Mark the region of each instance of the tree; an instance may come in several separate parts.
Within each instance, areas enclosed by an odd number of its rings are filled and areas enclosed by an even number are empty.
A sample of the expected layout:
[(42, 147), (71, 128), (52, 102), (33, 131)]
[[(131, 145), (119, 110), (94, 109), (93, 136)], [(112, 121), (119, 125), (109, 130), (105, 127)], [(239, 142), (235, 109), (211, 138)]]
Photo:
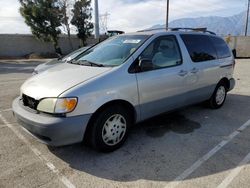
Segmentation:
[(93, 30), (93, 23), (91, 22), (92, 14), (91, 16), (92, 8), (90, 7), (91, 1), (92, 0), (79, 0), (75, 2), (74, 7), (72, 11), (73, 13), (73, 17), (71, 21), (71, 24), (76, 26), (78, 33), (77, 35), (79, 39), (80, 37), (81, 42), (81, 46), (85, 45), (86, 40), (91, 34)]
[(70, 21), (70, 17), (71, 9), (70, 9), (72, 4), (70, 0), (59, 0), (60, 11), (62, 16), (62, 20), (61, 21), (62, 25), (66, 31), (71, 49), (73, 49), (72, 43), (71, 40), (71, 36)]
[(30, 26), (32, 34), (38, 39), (43, 41), (46, 42), (52, 42), (54, 46), (56, 52), (59, 53), (61, 52), (59, 47), (58, 44), (58, 36), (61, 32), (59, 28), (61, 25), (61, 20), (62, 16), (59, 10), (58, 4), (58, 0), (19, 0), (21, 4), (20, 12), (23, 17), (24, 17), (26, 25)]

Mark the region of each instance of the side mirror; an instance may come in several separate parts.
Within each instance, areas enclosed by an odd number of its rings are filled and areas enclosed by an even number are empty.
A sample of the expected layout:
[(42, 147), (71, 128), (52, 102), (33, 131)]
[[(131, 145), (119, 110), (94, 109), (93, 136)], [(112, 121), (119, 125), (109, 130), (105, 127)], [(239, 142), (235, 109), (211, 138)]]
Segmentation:
[(144, 72), (145, 71), (149, 71), (153, 69), (154, 67), (152, 61), (153, 60), (147, 59), (140, 59), (139, 61), (139, 65), (140, 71)]

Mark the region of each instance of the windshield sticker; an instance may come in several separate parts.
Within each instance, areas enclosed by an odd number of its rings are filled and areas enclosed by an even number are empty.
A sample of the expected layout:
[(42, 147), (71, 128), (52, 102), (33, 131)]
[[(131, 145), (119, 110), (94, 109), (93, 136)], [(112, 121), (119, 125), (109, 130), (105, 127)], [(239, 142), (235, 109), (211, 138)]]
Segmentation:
[(123, 42), (123, 43), (127, 43), (136, 44), (140, 43), (141, 40), (139, 39), (128, 39), (124, 41)]

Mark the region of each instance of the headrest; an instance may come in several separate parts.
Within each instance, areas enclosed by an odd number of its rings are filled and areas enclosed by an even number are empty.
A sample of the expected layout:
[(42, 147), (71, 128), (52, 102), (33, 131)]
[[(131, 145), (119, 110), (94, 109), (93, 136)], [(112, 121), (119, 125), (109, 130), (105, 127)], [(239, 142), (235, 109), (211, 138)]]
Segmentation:
[(159, 47), (163, 46), (167, 46), (168, 48), (173, 49), (174, 48), (174, 44), (173, 40), (162, 40), (160, 43)]

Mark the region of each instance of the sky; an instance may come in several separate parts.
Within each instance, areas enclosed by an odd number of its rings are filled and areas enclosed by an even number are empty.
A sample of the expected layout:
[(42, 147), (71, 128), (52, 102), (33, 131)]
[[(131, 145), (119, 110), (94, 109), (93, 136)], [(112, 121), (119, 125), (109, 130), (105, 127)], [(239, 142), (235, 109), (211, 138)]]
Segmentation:
[[(99, 10), (100, 14), (108, 13), (109, 14), (107, 23), (108, 29), (122, 30), (127, 32), (131, 32), (143, 29), (145, 29), (157, 24), (164, 24), (166, 15), (166, 0), (99, 0)], [(206, 1), (198, 0), (170, 0), (170, 8), (169, 17), (170, 21), (181, 18), (212, 16), (225, 16), (225, 17), (234, 15), (246, 10), (247, 6), (247, 0), (204, 0)], [(24, 23), (24, 19), (20, 16), (19, 9), (20, 5), (18, 0), (0, 0), (0, 33), (30, 33), (29, 27)], [(93, 1), (92, 4), (93, 7)]]

